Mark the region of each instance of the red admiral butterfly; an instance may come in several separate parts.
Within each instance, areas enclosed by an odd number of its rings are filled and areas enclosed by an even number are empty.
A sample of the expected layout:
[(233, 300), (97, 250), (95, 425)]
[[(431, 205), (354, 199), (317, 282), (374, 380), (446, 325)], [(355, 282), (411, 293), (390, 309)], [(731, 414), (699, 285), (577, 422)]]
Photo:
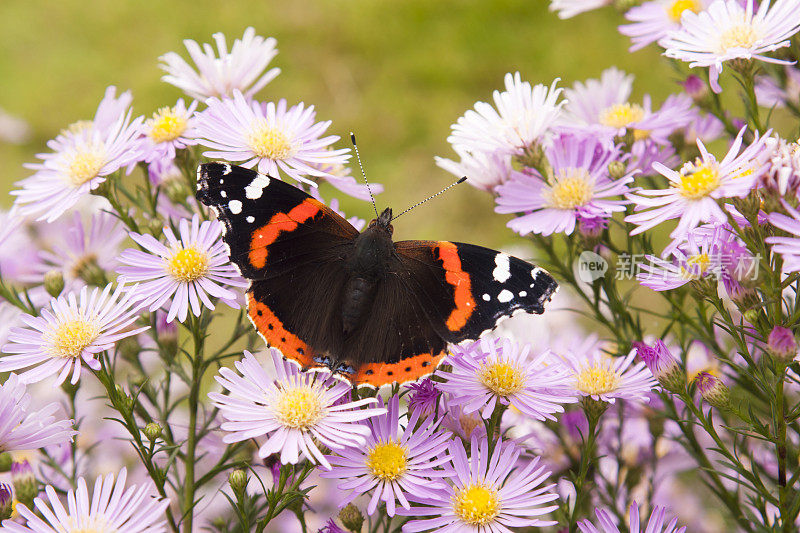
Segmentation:
[(499, 320), (518, 310), (540, 314), (558, 285), (546, 271), (501, 252), (469, 244), (441, 241), (392, 241), (392, 210), (388, 207), (360, 233), (339, 214), (298, 188), (249, 169), (218, 162), (199, 165), (197, 199), (214, 209), (226, 228), (223, 239), (229, 248), (231, 260), (251, 283), (247, 295), (249, 318), (268, 344), (306, 368), (326, 366), (357, 384), (379, 386), (390, 383), (412, 381), (432, 372), (444, 357), (447, 344), (476, 338), (497, 326)]

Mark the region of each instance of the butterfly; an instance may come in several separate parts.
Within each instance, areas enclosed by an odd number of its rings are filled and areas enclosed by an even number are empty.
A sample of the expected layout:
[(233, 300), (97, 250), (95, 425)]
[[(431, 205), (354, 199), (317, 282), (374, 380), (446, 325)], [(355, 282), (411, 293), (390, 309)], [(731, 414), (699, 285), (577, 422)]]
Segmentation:
[(281, 180), (227, 163), (213, 162), (198, 166), (197, 200), (213, 209), (224, 226), (223, 241), (228, 247), (231, 260), (250, 284), (247, 294), (248, 316), (266, 343), (307, 369), (325, 367), (359, 385), (377, 386), (413, 381), (432, 372), (444, 357), (447, 344), (476, 339), (516, 311), (541, 314), (558, 285), (545, 270), (504, 253), (471, 244), (445, 241), (392, 241), (392, 210), (388, 207), (361, 232), (325, 204)]

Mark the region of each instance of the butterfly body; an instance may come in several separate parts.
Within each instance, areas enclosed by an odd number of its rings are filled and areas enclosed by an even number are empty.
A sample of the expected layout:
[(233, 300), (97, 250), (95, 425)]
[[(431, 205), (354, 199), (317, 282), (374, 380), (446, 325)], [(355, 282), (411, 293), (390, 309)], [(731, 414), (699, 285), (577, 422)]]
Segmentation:
[(474, 245), (444, 241), (392, 241), (391, 210), (387, 208), (360, 233), (333, 210), (291, 185), (247, 169), (223, 163), (207, 163), (198, 168), (198, 200), (212, 207), (225, 225), (224, 241), (229, 248), (231, 260), (251, 283), (247, 296), (249, 317), (266, 342), (305, 368), (327, 367), (358, 384), (378, 386), (388, 383), (410, 381), (432, 372), (444, 356), (447, 344), (475, 338), (497, 326), (498, 321), (518, 310), (540, 314), (556, 287), (555, 281), (541, 269), (505, 254)]

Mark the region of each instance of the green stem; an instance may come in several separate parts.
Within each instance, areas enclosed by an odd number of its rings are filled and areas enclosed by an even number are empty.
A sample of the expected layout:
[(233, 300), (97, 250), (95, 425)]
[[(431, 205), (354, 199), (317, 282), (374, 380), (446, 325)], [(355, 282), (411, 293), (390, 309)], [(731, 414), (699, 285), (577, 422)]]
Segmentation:
[(778, 466), (778, 479), (779, 505), (782, 525), (784, 532), (788, 533), (792, 531), (793, 521), (790, 517), (789, 503), (789, 495), (787, 489), (787, 439), (786, 432), (787, 426), (785, 416), (784, 383), (785, 368), (781, 368), (781, 370), (778, 374), (775, 386), (775, 397), (774, 418), (776, 441), (776, 455)]
[(582, 452), (580, 465), (578, 474), (575, 480), (575, 504), (569, 518), (568, 528), (570, 533), (577, 531), (577, 519), (582, 513), (581, 506), (584, 498), (586, 478), (590, 468), (594, 460), (596, 443), (597, 438), (599, 431), (599, 420), (601, 415), (592, 414), (590, 409), (584, 409), (588, 420), (588, 434)]
[(197, 436), (197, 421), (199, 406), (199, 397), (203, 371), (204, 367), (203, 360), (204, 342), (205, 338), (201, 330), (202, 316), (197, 318), (192, 318), (191, 325), (194, 342), (194, 356), (191, 361), (192, 369), (190, 389), (188, 397), (189, 423), (185, 461), (185, 469), (183, 510), (184, 516), (183, 529), (184, 533), (192, 533), (195, 501), (195, 471)]

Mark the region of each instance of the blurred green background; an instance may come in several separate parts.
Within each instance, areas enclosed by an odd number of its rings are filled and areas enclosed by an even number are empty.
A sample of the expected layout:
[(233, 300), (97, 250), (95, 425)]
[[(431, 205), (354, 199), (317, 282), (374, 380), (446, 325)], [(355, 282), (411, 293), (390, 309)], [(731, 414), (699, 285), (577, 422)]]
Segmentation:
[[(276, 37), (280, 52), (271, 66), (281, 67), (283, 73), (257, 95), (260, 100), (287, 98), (291, 104), (302, 101), (316, 106), (319, 120), (334, 120), (329, 132), (345, 137), (350, 130), (356, 131), (369, 178), (387, 186), (377, 203), (401, 209), (451, 182), (454, 177), (434, 165), (434, 155), (453, 156), (446, 139), (452, 123), (478, 100), (490, 100), (492, 89), (501, 88), (504, 73), (519, 70), (529, 82), (549, 84), (557, 76), (563, 85), (598, 75), (611, 64), (637, 74), (635, 97), (648, 92), (658, 101), (677, 89), (670, 72), (654, 47), (632, 54), (626, 52), (630, 42), (615, 29), (621, 18), (609, 9), (562, 21), (548, 11), (547, 0), (451, 1), (409, 0), (317, 0), (301, 2), (200, 0), (117, 2), (94, 0), (51, 2), (3, 0), (0, 7), (0, 107), (28, 121), (34, 134), (25, 145), (0, 144), (0, 206), (9, 207), (14, 182), (30, 174), (21, 165), (32, 160), (63, 127), (79, 119), (91, 118), (107, 84), (134, 91), (134, 113), (150, 115), (157, 107), (174, 104), (181, 91), (160, 81), (157, 57), (172, 50), (188, 58), (181, 40), (188, 38), (209, 43), (213, 32), (224, 31), (230, 43), (252, 24), (260, 35)], [(497, 247), (515, 242), (513, 234), (503, 228), (507, 218), (493, 213), (490, 195), (463, 185), (444, 197), (403, 218), (396, 228), (396, 237), (465, 240)], [(364, 202), (346, 202), (348, 214), (369, 217), (371, 209)]]

